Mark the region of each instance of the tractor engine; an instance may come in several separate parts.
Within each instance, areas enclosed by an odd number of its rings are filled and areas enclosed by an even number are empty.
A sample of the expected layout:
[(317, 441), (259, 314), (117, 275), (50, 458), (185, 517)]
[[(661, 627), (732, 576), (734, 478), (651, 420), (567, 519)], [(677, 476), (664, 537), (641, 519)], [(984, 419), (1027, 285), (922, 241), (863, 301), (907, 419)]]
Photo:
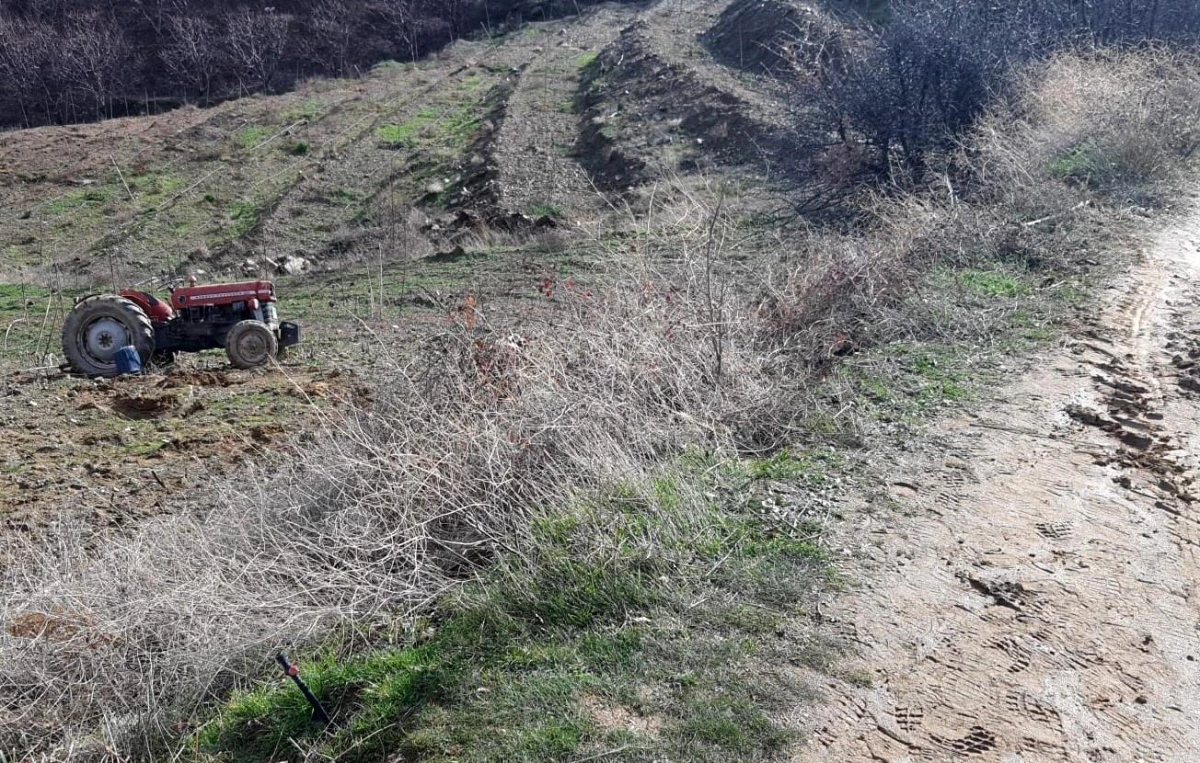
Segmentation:
[[(178, 288), (173, 290), (166, 313), (152, 303), (145, 305), (166, 319), (161, 319), (150, 313), (155, 325), (156, 347), (159, 352), (193, 352), (225, 346), (228, 334), (237, 324), (246, 321), (254, 321), (264, 325), (277, 336), (280, 347), (286, 347), (299, 342), (298, 327), (293, 324), (280, 324), (276, 307), (276, 297), (273, 284), (263, 281)], [(139, 303), (146, 298), (164, 304), (149, 295), (123, 291), (121, 295)]]

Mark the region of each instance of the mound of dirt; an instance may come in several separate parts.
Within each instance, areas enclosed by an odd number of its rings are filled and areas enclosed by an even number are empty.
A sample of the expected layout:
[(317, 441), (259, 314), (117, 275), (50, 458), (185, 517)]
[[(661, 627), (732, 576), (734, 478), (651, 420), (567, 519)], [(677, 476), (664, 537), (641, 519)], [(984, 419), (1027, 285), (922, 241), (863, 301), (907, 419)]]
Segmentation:
[(838, 23), (814, 8), (795, 0), (738, 0), (725, 9), (716, 24), (700, 38), (714, 58), (727, 65), (756, 73), (780, 77), (793, 78), (814, 72), (838, 59), (844, 50), (842, 31)]
[(507, 115), (508, 102), (516, 85), (516, 78), (512, 77), (493, 89), (486, 97), (491, 106), (465, 153), (465, 158), (457, 167), (457, 178), (445, 192), (445, 207), (452, 211), (467, 209), (472, 210), (485, 217), (500, 212), (499, 171), (494, 157), (496, 137)]
[(469, 233), (489, 230), (510, 233), (532, 232), (547, 226), (546, 222), (507, 207), (504, 202), (500, 178), (501, 172), (497, 158), (497, 143), (501, 129), (508, 118), (509, 105), (523, 70), (518, 66), (509, 78), (491, 90), (486, 98), (490, 106), (476, 135), (464, 153), (464, 158), (456, 165), (454, 176), (447, 185), (437, 184), (427, 192), (426, 202), (440, 202), (446, 211), (428, 220), (420, 228), (435, 249), (454, 251)]
[(179, 396), (172, 394), (157, 396), (133, 395), (126, 395), (118, 394), (113, 401), (113, 409), (127, 418), (135, 419), (152, 418), (164, 415), (173, 411), (179, 406)]
[(651, 30), (643, 21), (624, 29), (619, 39), (606, 48), (584, 74), (583, 118), (575, 155), (602, 190), (623, 190), (650, 181), (657, 175), (656, 168), (668, 167), (686, 172), (700, 170), (714, 163), (728, 166), (749, 165), (765, 168), (782, 156), (796, 156), (797, 141), (787, 109), (766, 107), (705, 77), (703, 72), (660, 54)]

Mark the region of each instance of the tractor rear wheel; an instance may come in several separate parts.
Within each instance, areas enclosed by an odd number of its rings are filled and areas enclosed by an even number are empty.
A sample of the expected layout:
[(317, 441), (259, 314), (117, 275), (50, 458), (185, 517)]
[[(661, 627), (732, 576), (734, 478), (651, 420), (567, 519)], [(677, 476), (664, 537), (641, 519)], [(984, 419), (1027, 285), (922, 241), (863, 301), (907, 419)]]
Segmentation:
[(74, 372), (90, 376), (113, 376), (118, 374), (116, 355), (121, 348), (132, 345), (145, 363), (154, 353), (154, 331), (151, 321), (140, 307), (128, 299), (112, 295), (92, 296), (78, 303), (65, 322), (62, 341), (64, 353)]
[(239, 369), (248, 369), (265, 365), (278, 354), (278, 339), (266, 324), (253, 320), (238, 322), (229, 332), (226, 341), (226, 352), (232, 364)]

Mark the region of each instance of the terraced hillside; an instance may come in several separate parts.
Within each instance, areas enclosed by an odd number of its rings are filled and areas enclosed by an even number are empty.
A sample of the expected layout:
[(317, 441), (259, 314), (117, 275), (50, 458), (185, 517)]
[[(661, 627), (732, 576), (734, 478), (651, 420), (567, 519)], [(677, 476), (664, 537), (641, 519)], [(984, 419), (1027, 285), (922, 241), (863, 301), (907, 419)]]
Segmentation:
[[(532, 24), (499, 38), (459, 41), (427, 62), (380, 65), (360, 80), (314, 80), (285, 95), (242, 99), (204, 110), (188, 108), (153, 117), (11, 132), (0, 135), (0, 281), (5, 365), (10, 371), (4, 417), (9, 426), (37, 434), (4, 442), (6, 522), (19, 527), (42, 525), (63, 510), (95, 513), (95, 490), (163, 490), (160, 482), (183, 485), (195, 452), (179, 443), (213, 442), (213, 453), (242, 451), (262, 417), (289, 431), (305, 417), (305, 396), (292, 393), (332, 373), (372, 376), (372, 351), (362, 340), (361, 320), (399, 345), (430, 331), (471, 299), (489, 319), (537, 314), (500, 306), (512, 300), (537, 305), (549, 280), (598, 277), (612, 247), (638, 246), (623, 239), (659, 182), (721, 167), (757, 175), (770, 160), (760, 139), (785, 126), (787, 110), (773, 84), (759, 92), (708, 57), (697, 38), (726, 7), (726, 1), (649, 4), (608, 3), (577, 17)], [(221, 355), (185, 361), (179, 384), (210, 413), (198, 416), (189, 401), (165, 408), (147, 421), (114, 423), (107, 396), (153, 396), (136, 382), (102, 386), (96, 409), (81, 401), (96, 392), (91, 382), (54, 377), (59, 327), (74, 295), (130, 284), (160, 290), (190, 274), (207, 281), (264, 276), (279, 281), (285, 315), (305, 323), (306, 343), (286, 368), (292, 379), (275, 384), (238, 377), (229, 395)], [(53, 463), (89, 461), (73, 471), (46, 468), (25, 455), (38, 442)], [(217, 386), (189, 381), (195, 371), (201, 380), (223, 379)], [(113, 442), (98, 452), (87, 443)]]

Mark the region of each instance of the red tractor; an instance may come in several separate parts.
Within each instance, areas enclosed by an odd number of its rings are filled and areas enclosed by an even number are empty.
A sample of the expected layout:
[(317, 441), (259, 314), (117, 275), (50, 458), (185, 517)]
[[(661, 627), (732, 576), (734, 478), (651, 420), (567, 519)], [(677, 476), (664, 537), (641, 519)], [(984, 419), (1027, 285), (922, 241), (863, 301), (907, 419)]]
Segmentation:
[(118, 374), (117, 353), (123, 346), (134, 346), (143, 361), (170, 362), (176, 352), (195, 352), (224, 347), (232, 365), (244, 369), (264, 365), (302, 339), (298, 324), (279, 321), (276, 309), (276, 293), (272, 283), (263, 280), (238, 283), (172, 288), (169, 304), (142, 291), (124, 290), (118, 295), (93, 295), (80, 299), (66, 320), (63, 332), (63, 349), (70, 366), (77, 373), (92, 376), (111, 376)]

